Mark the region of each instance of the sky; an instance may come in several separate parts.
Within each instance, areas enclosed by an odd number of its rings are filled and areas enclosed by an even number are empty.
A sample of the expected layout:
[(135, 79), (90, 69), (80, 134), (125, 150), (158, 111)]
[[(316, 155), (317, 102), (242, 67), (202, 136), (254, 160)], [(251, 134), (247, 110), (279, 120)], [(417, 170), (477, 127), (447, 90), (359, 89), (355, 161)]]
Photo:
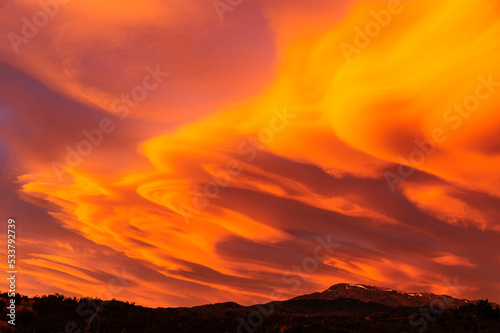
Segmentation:
[[(0, 0), (0, 223), (2, 238), (6, 239), (8, 218), (16, 220), (17, 291), (28, 296), (58, 293), (67, 296), (113, 298), (152, 307), (177, 307), (232, 301), (246, 305), (321, 291), (338, 282), (361, 283), (411, 292), (432, 292), (462, 298), (500, 300), (500, 136), (500, 64), (500, 5), (496, 2), (440, 1), (266, 0), (152, 0), (132, 1)], [(7, 271), (7, 252), (0, 252), (0, 268)]]

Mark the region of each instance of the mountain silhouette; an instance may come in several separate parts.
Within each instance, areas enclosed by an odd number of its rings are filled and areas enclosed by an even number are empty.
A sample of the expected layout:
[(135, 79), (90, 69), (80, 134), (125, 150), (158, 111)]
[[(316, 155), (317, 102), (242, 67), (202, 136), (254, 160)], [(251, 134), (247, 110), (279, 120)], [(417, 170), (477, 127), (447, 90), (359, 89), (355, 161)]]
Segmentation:
[[(243, 306), (233, 302), (211, 304), (189, 308), (150, 308), (115, 300), (109, 301), (87, 298), (67, 298), (59, 294), (30, 298), (16, 294), (16, 328), (9, 327), (6, 322), (0, 322), (0, 332), (47, 333), (138, 333), (142, 332), (175, 333), (221, 333), (230, 332), (241, 333), (258, 332), (303, 333), (340, 332), (372, 333), (453, 332), (473, 332), (496, 333), (500, 332), (500, 311), (499, 306), (486, 300), (468, 300), (454, 298), (450, 296), (427, 293), (410, 293), (361, 284), (340, 283), (332, 286), (324, 291), (296, 297), (286, 301), (278, 301), (248, 306)], [(1, 317), (6, 318), (7, 293), (3, 293), (0, 299)]]
[(451, 308), (468, 304), (470, 301), (463, 299), (459, 299), (446, 295), (438, 295), (430, 293), (409, 293), (395, 290), (388, 288), (383, 288), (362, 284), (355, 284), (341, 283), (332, 286), (328, 289), (322, 292), (318, 292), (293, 298), (293, 300), (317, 299), (328, 300), (332, 300), (340, 298), (347, 298), (356, 299), (365, 302), (373, 302), (393, 307), (403, 306), (414, 307), (418, 307), (427, 305), (434, 302), (436, 306), (447, 308)]

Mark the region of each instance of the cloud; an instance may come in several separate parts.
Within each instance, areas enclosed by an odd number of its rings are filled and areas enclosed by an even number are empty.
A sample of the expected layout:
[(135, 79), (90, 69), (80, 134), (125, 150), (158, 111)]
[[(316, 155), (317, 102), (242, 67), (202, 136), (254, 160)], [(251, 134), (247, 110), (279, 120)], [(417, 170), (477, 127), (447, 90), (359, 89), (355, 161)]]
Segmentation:
[[(20, 291), (29, 295), (58, 292), (68, 295), (113, 297), (152, 306), (187, 306), (226, 301), (249, 303), (271, 299), (274, 289), (288, 296), (320, 290), (338, 282), (366, 283), (407, 290), (441, 292), (455, 276), (468, 288), (461, 297), (498, 299), (498, 258), (489, 255), (498, 242), (498, 159), (495, 154), (499, 98), (496, 83), (500, 76), (495, 56), (500, 46), (495, 37), (500, 27), (496, 13), (490, 7), (442, 2), (401, 3), (404, 9), (349, 62), (338, 45), (355, 42), (357, 29), (374, 19), (369, 12), (386, 10), (387, 3), (369, 1), (319, 1), (313, 5), (298, 1), (247, 1), (236, 8), (221, 22), (211, 4), (196, 4), (192, 1), (148, 1), (139, 7), (128, 1), (118, 6), (109, 2), (69, 3), (15, 55), (7, 39), (1, 42), (0, 140), (3, 220), (14, 215), (24, 232), (19, 245), (25, 254), (20, 264), (25, 277)], [(124, 118), (112, 111), (112, 103), (143, 83), (148, 67), (158, 65), (171, 74)], [(302, 282), (296, 290), (282, 276), (314, 254), (317, 238), (329, 235), (340, 246), (311, 273), (295, 272)], [(0, 32), (19, 31), (22, 17), (40, 9), (27, 1), (7, 4)], [(90, 138), (84, 134), (97, 128), (107, 118), (115, 128), (72, 166), (70, 152)], [(392, 192), (385, 176), (389, 171), (397, 175), (403, 166), (414, 168), (412, 175), (399, 178)], [(474, 112), (465, 109), (477, 92), (485, 97)], [(68, 166), (60, 179), (54, 169), (53, 162)], [(128, 276), (126, 285), (116, 287), (116, 273)], [(438, 128), (445, 140), (430, 142)]]

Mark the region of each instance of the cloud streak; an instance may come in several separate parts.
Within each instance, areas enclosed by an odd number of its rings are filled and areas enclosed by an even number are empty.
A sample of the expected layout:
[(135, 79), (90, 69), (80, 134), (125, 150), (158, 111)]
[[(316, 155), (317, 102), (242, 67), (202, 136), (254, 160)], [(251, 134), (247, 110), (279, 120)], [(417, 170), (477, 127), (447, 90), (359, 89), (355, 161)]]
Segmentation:
[[(142, 6), (127, 1), (119, 6), (108, 1), (69, 2), (16, 54), (7, 38), (0, 43), (0, 132), (2, 220), (15, 215), (19, 230), (21, 255), (19, 291), (31, 295), (58, 292), (68, 295), (97, 296), (114, 276), (109, 271), (127, 272), (131, 283), (111, 296), (151, 306), (189, 306), (229, 300), (245, 304), (268, 300), (275, 290), (287, 297), (319, 290), (338, 282), (365, 283), (406, 290), (439, 292), (456, 276), (467, 288), (460, 297), (500, 299), (498, 285), (499, 257), (491, 255), (500, 237), (498, 136), (500, 93), (497, 89), (500, 72), (496, 56), (500, 50), (498, 7), (447, 1), (402, 2), (403, 9), (366, 48), (347, 62), (340, 46), (351, 41), (357, 29), (373, 18), (369, 13), (387, 8), (387, 1), (319, 1), (311, 6), (299, 1), (247, 1), (239, 5), (221, 21), (210, 2), (146, 0)], [(282, 275), (314, 254), (318, 238), (328, 235), (340, 246), (294, 291)], [(105, 118), (117, 127), (76, 165), (68, 165), (66, 146), (75, 148)], [(170, 75), (127, 113), (117, 112), (117, 98), (124, 108), (123, 94), (138, 95), (148, 67), (157, 64)], [(21, 18), (40, 9), (29, 1), (7, 1), (2, 13), (1, 35), (20, 30)], [(446, 136), (421, 163), (411, 163), (411, 154), (422, 147), (415, 144), (432, 138), (437, 128)], [(400, 169), (413, 167), (412, 175), (388, 185), (387, 172), (400, 176)], [(54, 173), (53, 161), (70, 166), (63, 175)], [(476, 108), (469, 104), (478, 91), (484, 98)]]

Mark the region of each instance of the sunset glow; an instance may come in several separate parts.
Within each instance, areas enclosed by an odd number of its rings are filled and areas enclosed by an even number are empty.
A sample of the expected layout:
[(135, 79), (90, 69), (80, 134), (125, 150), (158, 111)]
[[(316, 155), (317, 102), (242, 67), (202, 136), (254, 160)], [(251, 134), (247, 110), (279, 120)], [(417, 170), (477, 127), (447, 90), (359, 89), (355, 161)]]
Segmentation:
[[(23, 16), (33, 23), (33, 15), (43, 9), (38, 2), (9, 0), (0, 5), (0, 147), (0, 226), (14, 216), (18, 227), (18, 292), (31, 296), (58, 292), (67, 296), (113, 298), (150, 306), (188, 306), (233, 301), (244, 305), (323, 290), (338, 282), (360, 283), (410, 291), (442, 293), (469, 299), (487, 298), (500, 303), (500, 63), (500, 5), (494, 1), (352, 1), (244, 0), (223, 10), (210, 1), (170, 0), (61, 2), (56, 13), (30, 38), (23, 37)], [(0, 268), (7, 270), (7, 254), (2, 252)], [(450, 288), (457, 280), (460, 288)]]

